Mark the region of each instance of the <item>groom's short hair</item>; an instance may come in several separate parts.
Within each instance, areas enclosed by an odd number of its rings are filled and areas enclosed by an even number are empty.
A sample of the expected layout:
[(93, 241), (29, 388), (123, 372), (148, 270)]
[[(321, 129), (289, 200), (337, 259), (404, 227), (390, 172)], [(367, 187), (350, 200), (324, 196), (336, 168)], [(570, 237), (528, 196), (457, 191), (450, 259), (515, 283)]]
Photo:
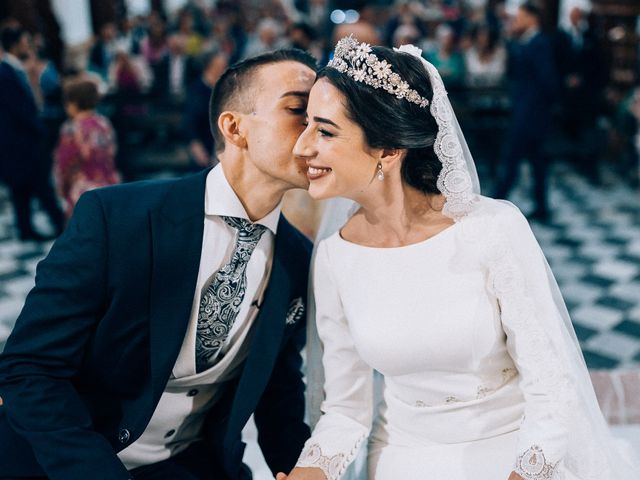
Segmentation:
[(222, 151), (224, 147), (224, 138), (217, 125), (218, 119), (221, 113), (228, 110), (240, 111), (248, 114), (254, 107), (255, 95), (253, 82), (256, 73), (262, 66), (285, 61), (294, 61), (306, 65), (315, 72), (317, 68), (317, 61), (307, 52), (297, 49), (281, 49), (252, 57), (234, 64), (227, 69), (216, 83), (211, 96), (209, 109), (210, 127), (214, 139), (216, 152)]

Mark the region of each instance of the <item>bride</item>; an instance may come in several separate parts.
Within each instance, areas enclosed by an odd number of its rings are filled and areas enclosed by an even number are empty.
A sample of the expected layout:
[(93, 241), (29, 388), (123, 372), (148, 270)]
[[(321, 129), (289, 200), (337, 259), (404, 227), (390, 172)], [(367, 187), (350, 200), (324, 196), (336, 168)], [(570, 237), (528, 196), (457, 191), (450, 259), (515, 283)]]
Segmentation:
[[(367, 446), (367, 478), (387, 480), (547, 480), (633, 480), (640, 476), (630, 457), (619, 452), (600, 413), (579, 346), (554, 278), (524, 216), (510, 203), (481, 196), (474, 164), (438, 73), (412, 45), (395, 50), (367, 45), (347, 36), (338, 43), (333, 60), (319, 74), (308, 103), (308, 124), (293, 152), (307, 161), (312, 198), (345, 197), (355, 202), (356, 210), (339, 230), (318, 244), (313, 274), (317, 329), (323, 348), (322, 364), (325, 374), (323, 412), (292, 473), (277, 476), (279, 480), (341, 479), (363, 445)], [(374, 400), (374, 370), (382, 375), (382, 397), (378, 405)]]

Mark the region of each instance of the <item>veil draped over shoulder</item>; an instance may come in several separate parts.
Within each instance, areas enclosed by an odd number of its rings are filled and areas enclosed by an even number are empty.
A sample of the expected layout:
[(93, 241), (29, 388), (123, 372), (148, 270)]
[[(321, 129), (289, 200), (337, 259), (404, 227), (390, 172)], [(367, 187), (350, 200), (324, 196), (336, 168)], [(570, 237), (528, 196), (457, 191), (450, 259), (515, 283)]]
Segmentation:
[[(437, 69), (421, 57), (421, 50), (412, 45), (404, 45), (396, 50), (419, 58), (428, 74), (434, 92), (429, 108), (439, 128), (433, 148), (443, 165), (437, 184), (446, 201), (442, 213), (464, 224), (463, 230), (470, 246), (478, 238), (490, 239), (482, 256), (487, 272), (488, 286), (499, 302), (502, 316), (512, 316), (527, 335), (531, 354), (541, 367), (538, 380), (552, 383), (556, 398), (551, 399), (562, 407), (550, 413), (570, 431), (564, 462), (566, 470), (581, 480), (630, 480), (640, 478), (640, 470), (631, 450), (612, 437), (598, 404), (583, 356), (565, 304), (552, 272), (532, 234), (522, 239), (517, 232), (507, 234), (490, 231), (483, 221), (496, 203), (480, 196), (480, 187), (475, 165)], [(323, 393), (324, 374), (322, 362), (322, 346), (316, 330), (313, 288), (311, 283), (307, 343), (307, 417), (312, 429), (320, 418)], [(359, 207), (355, 202), (344, 199), (332, 199), (326, 205), (315, 245), (338, 231)], [(362, 479), (357, 462), (346, 477)], [(506, 202), (499, 202), (503, 206), (516, 207)]]

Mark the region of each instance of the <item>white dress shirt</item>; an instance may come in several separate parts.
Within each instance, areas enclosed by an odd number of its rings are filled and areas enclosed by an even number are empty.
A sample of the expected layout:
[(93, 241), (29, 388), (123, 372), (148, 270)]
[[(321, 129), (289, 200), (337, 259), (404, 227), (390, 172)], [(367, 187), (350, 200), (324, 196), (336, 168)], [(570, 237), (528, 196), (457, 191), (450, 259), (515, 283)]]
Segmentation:
[(226, 179), (221, 165), (217, 165), (207, 176), (205, 195), (205, 213), (202, 249), (197, 284), (188, 325), (181, 349), (164, 392), (146, 429), (138, 440), (118, 454), (125, 466), (129, 469), (162, 461), (178, 453), (200, 438), (201, 427), (207, 412), (221, 395), (226, 383), (239, 375), (243, 363), (249, 352), (254, 322), (266, 288), (273, 258), (274, 240), (281, 209), (280, 205), (263, 218), (255, 222), (267, 227), (246, 266), (247, 288), (239, 312), (216, 364), (202, 372), (196, 374), (195, 355), (195, 346), (200, 298), (215, 273), (230, 260), (236, 243), (237, 231), (225, 223), (221, 216), (230, 216), (249, 219), (245, 209)]

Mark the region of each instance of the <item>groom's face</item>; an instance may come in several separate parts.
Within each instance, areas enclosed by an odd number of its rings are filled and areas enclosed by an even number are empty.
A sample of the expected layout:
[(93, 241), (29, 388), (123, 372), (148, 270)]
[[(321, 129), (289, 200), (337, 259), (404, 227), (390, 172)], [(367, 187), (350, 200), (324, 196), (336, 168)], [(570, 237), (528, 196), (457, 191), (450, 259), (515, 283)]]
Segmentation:
[(248, 147), (251, 161), (256, 168), (286, 189), (291, 188), (308, 188), (305, 161), (293, 156), (293, 149), (298, 137), (305, 128), (305, 114), (309, 93), (315, 79), (315, 72), (304, 64), (293, 61), (284, 61), (262, 66), (253, 81), (255, 94), (253, 111), (244, 118), (248, 125), (246, 130)]

